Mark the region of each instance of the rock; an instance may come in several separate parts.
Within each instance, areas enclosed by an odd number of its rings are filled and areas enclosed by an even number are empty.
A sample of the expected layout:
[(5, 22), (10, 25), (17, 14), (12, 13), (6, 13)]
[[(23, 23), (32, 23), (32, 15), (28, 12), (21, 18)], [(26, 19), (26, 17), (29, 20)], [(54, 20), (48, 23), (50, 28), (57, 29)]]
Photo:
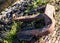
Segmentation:
[(60, 22), (57, 23), (60, 25)]
[(5, 3), (7, 1), (5, 0), (0, 0), (0, 5)]
[(52, 42), (51, 38), (48, 42), (48, 43), (52, 43)]
[(55, 36), (52, 41), (52, 43), (54, 43), (56, 40)]
[(55, 30), (51, 37), (54, 37), (56, 35), (56, 31)]
[(0, 38), (0, 43), (2, 43), (2, 41), (3, 41), (1, 37)]
[(55, 43), (58, 43), (58, 40), (56, 40)]
[(41, 39), (39, 39), (38, 43), (45, 43), (42, 37)]
[(57, 4), (60, 0), (55, 0), (55, 1)]

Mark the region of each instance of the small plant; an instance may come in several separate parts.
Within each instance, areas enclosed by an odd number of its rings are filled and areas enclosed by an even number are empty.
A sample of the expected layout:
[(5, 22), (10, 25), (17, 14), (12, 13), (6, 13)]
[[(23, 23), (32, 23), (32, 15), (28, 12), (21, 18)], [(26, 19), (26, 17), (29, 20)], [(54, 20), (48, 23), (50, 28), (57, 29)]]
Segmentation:
[(17, 31), (17, 27), (18, 27), (17, 23), (13, 22), (12, 27), (10, 31), (6, 33), (4, 43), (12, 43)]

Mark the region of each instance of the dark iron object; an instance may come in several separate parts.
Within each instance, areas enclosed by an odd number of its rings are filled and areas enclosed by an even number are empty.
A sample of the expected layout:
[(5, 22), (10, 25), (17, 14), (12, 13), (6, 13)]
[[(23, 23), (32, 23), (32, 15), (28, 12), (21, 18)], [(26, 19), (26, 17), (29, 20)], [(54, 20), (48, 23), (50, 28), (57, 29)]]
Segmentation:
[[(45, 9), (45, 13), (44, 14), (40, 14), (40, 15), (22, 16), (22, 17), (16, 17), (15, 14), (13, 14), (13, 20), (18, 21), (20, 20), (20, 21), (32, 21), (33, 20), (44, 18), (45, 21), (45, 26), (42, 29), (39, 28), (39, 29), (34, 29), (32, 28), (32, 30), (20, 31), (18, 32), (17, 37), (20, 41), (19, 34), (20, 36), (25, 35), (25, 36), (29, 36), (30, 35), (31, 37), (28, 38), (28, 40), (31, 40), (33, 37), (39, 37), (39, 36), (43, 36), (46, 35), (54, 31), (54, 26), (55, 26), (55, 20), (54, 21), (53, 14), (54, 14), (55, 10), (54, 6), (47, 4), (46, 9)], [(26, 40), (27, 38), (25, 39), (25, 38), (21, 37), (21, 40)], [(3, 15), (0, 17), (0, 20), (2, 17), (6, 17)], [(21, 34), (23, 34), (21, 35)], [(32, 36), (34, 36), (32, 37)]]
[[(17, 36), (20, 41), (21, 39), (20, 40), (19, 35), (23, 34), (24, 35), (28, 35), (26, 36), (31, 35), (37, 37), (43, 36), (48, 34), (54, 31), (55, 27), (54, 29), (55, 23), (55, 19), (54, 21), (53, 15), (55, 11), (54, 6), (47, 4), (45, 11), (45, 14), (39, 15), (30, 16), (26, 16), (22, 17), (24, 16), (20, 17), (15, 17), (14, 20), (26, 21), (27, 20), (32, 20), (44, 18), (45, 20), (45, 26), (41, 29), (35, 29), (23, 31), (18, 32)], [(21, 36), (22, 40), (26, 40), (27, 39), (23, 39), (23, 36), (22, 38)], [(32, 36), (31, 40), (33, 38)], [(28, 42), (30, 39), (29, 37), (29, 39)], [(48, 10), (48, 8), (49, 8), (49, 9)]]
[(25, 40), (30, 40), (35, 36), (29, 35), (19, 34), (18, 37), (20, 40), (20, 41), (24, 39)]

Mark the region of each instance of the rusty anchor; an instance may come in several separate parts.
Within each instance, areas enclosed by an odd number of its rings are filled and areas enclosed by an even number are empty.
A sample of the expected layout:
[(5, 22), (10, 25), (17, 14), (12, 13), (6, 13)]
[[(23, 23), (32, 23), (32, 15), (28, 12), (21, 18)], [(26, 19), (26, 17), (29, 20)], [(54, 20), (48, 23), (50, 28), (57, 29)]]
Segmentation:
[[(34, 37), (38, 37), (46, 35), (54, 31), (55, 27), (54, 29), (55, 23), (55, 19), (53, 18), (53, 14), (55, 14), (55, 10), (54, 6), (53, 6), (49, 4), (47, 4), (45, 8), (45, 12), (43, 14), (37, 15), (39, 14), (35, 15), (27, 16), (16, 17), (14, 13), (13, 16), (13, 20), (18, 21), (30, 21), (38, 19), (44, 18), (45, 22), (45, 26), (41, 29), (35, 29), (23, 31), (19, 31), (17, 34), (17, 38), (20, 40), (25, 40), (29, 41), (30, 40)], [(0, 18), (3, 17), (2, 15)], [(4, 15), (4, 17), (5, 17), (5, 16)]]
[[(23, 31), (18, 32), (17, 36), (19, 40), (31, 40), (34, 36), (37, 37), (43, 36), (48, 34), (54, 31), (55, 27), (54, 29), (55, 23), (55, 19), (53, 18), (53, 14), (55, 14), (55, 10), (54, 6), (53, 6), (49, 4), (47, 4), (45, 10), (44, 14), (36, 15), (27, 16), (17, 17), (14, 15), (13, 18), (14, 16), (13, 20), (17, 21), (21, 20), (19, 21), (31, 21), (32, 20), (44, 18), (45, 20), (45, 26), (41, 29), (35, 29)], [(28, 38), (27, 39), (27, 37), (28, 37)]]

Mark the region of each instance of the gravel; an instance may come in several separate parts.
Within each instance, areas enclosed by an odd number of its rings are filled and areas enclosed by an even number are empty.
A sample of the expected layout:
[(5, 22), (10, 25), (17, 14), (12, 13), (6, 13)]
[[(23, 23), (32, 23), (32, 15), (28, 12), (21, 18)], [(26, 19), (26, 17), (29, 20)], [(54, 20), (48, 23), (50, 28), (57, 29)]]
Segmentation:
[[(1, 31), (7, 31), (11, 29), (11, 25), (10, 24), (12, 24), (12, 22), (11, 21), (13, 20), (11, 19), (13, 14), (19, 14), (17, 16), (20, 15), (20, 16), (23, 16), (25, 14), (23, 13), (26, 10), (26, 8), (24, 8), (24, 7), (27, 7), (27, 5), (26, 6), (24, 6), (25, 3), (26, 3), (26, 1), (23, 0), (21, 0), (22, 2), (19, 1), (20, 2), (14, 3), (13, 5), (8, 7), (8, 9), (5, 10), (6, 10), (1, 12), (3, 16), (5, 13), (6, 19), (3, 18), (3, 20), (0, 20), (1, 21), (1, 23), (3, 23), (3, 24), (1, 24), (1, 26), (0, 26), (1, 29), (0, 29), (0, 33)], [(35, 41), (35, 43), (41, 43), (44, 42), (44, 43), (60, 43), (60, 19), (59, 18), (60, 18), (60, 1), (59, 0), (56, 0), (55, 7), (56, 7), (56, 14), (54, 15), (54, 17), (56, 21), (56, 26), (55, 26), (55, 29), (54, 32), (51, 33), (52, 33), (47, 35), (47, 36), (40, 37), (38, 41)], [(35, 9), (30, 11), (32, 11), (32, 13), (35, 13), (36, 12)], [(29, 1), (27, 1), (27, 4), (29, 2), (29, 3), (32, 3), (30, 2), (31, 1), (33, 2), (33, 0), (29, 0)], [(2, 39), (0, 35), (0, 43)], [(24, 7), (22, 7), (23, 5)], [(5, 21), (7, 21), (6, 23)], [(52, 1), (55, 1), (55, 0)], [(23, 2), (25, 2), (23, 3)], [(21, 12), (23, 12), (21, 13)], [(1, 27), (1, 26), (3, 26)], [(2, 27), (4, 27), (2, 28)], [(2, 33), (2, 34), (4, 34)], [(17, 41), (19, 43), (19, 42)], [(38, 10), (39, 11), (39, 10)], [(15, 42), (14, 43), (15, 43)]]

